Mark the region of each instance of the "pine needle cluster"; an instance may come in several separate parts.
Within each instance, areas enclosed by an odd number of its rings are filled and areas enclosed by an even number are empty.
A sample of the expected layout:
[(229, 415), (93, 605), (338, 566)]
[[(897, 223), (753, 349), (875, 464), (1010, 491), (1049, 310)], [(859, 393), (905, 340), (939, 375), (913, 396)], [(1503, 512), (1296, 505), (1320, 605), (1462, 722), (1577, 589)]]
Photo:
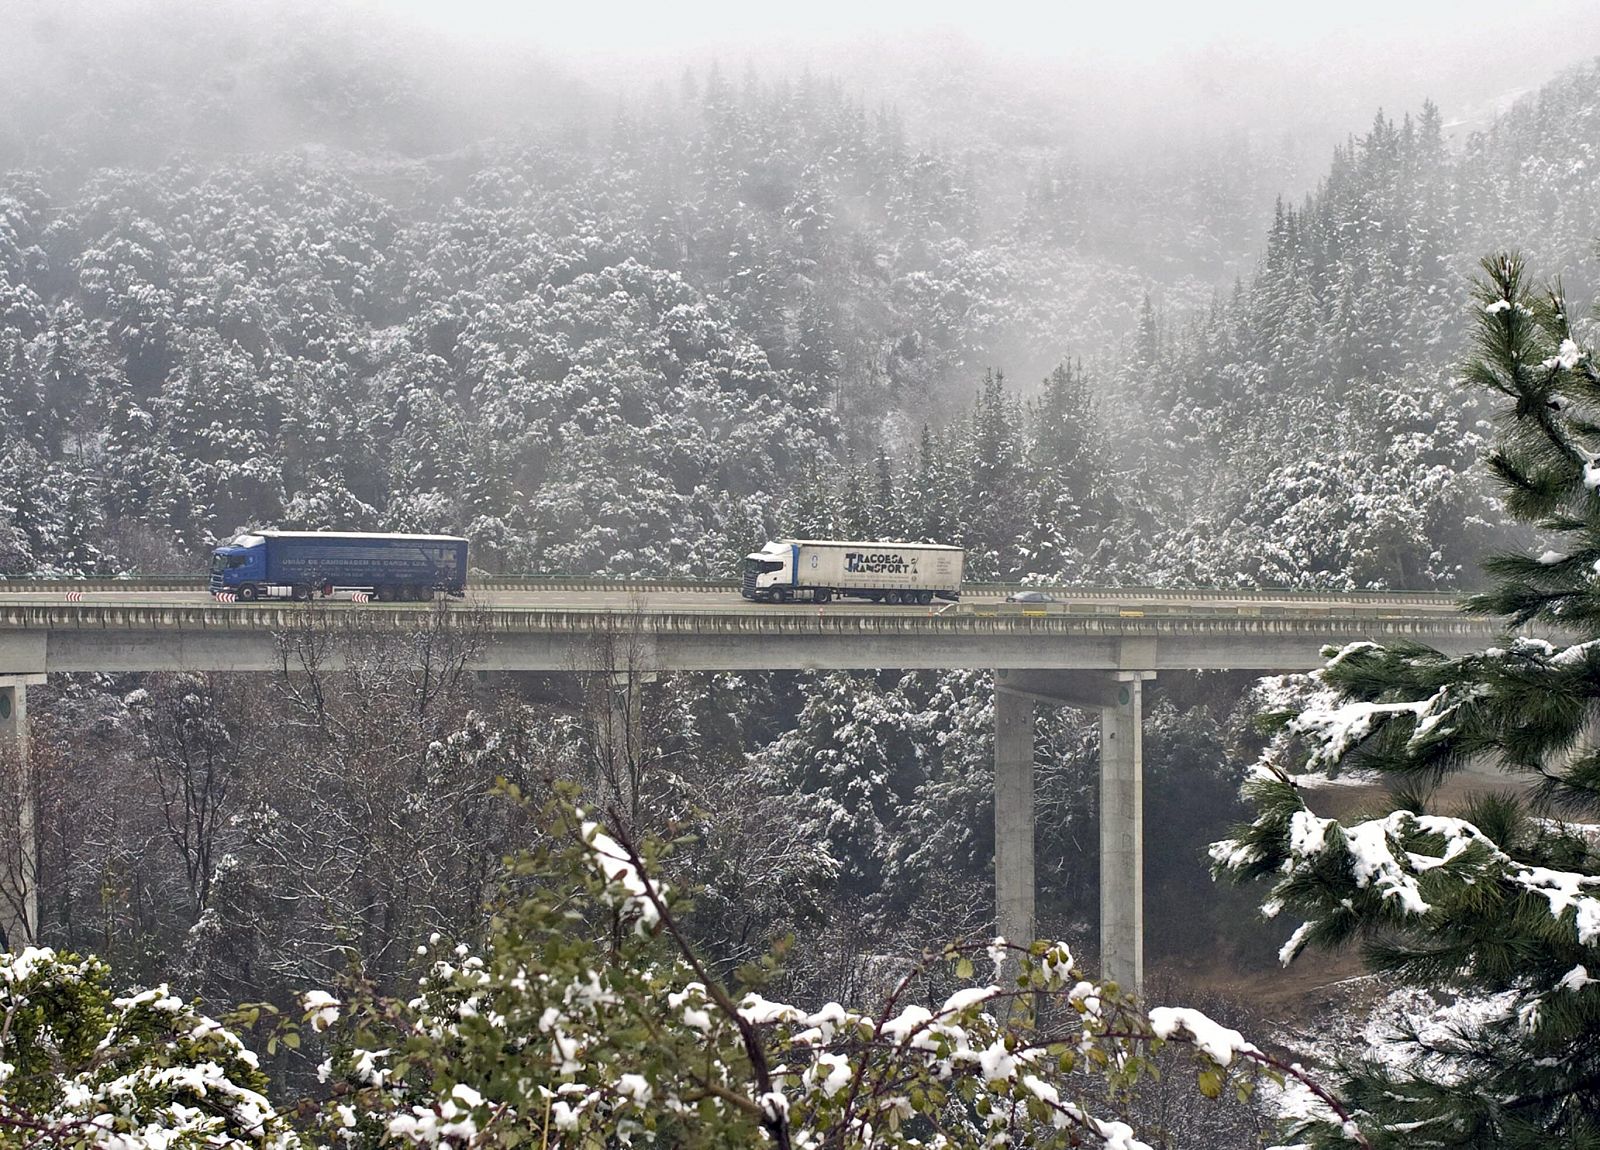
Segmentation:
[[(1533, 293), (1520, 257), (1486, 258), (1475, 292), (1477, 325), (1464, 383), (1497, 393), (1505, 402), (1503, 428), (1489, 463), (1510, 516), (1541, 531), (1550, 546), (1541, 555), (1501, 554), (1487, 561), (1494, 585), (1463, 604), (1468, 612), (1505, 617), (1505, 643), (1462, 657), (1410, 645), (1353, 644), (1302, 683), (1310, 692), (1287, 720), (1287, 729), (1314, 766), (1358, 766), (1379, 771), (1394, 784), (1395, 810), (1349, 826), (1311, 813), (1283, 762), (1264, 758), (1247, 787), (1256, 818), (1211, 849), (1217, 872), (1273, 880), (1267, 913), (1285, 910), (1305, 920), (1282, 952), (1286, 963), (1306, 948), (1360, 943), (1370, 967), (1477, 1008), (1437, 1027), (1395, 1026), (1383, 1053), (1343, 1063), (1341, 1094), (1374, 1147), (1600, 1147), (1600, 604), (1600, 361), (1575, 333), (1560, 284)], [(1454, 771), (1491, 765), (1510, 775), (1505, 793), (1480, 797), (1450, 815), (1431, 810), (1433, 788)], [(1349, 1128), (1325, 1115), (1307, 1120), (1296, 1133), (1313, 1147), (1348, 1145)]]

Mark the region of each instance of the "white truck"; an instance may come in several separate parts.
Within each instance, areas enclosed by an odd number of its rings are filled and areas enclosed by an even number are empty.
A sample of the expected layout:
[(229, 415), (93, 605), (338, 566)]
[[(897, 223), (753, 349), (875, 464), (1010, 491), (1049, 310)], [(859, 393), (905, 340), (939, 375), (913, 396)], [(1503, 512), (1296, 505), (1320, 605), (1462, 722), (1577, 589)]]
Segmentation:
[(744, 559), (741, 595), (755, 601), (828, 603), (836, 594), (892, 604), (928, 604), (936, 597), (952, 601), (959, 600), (965, 553), (959, 546), (876, 541), (786, 540), (771, 541)]

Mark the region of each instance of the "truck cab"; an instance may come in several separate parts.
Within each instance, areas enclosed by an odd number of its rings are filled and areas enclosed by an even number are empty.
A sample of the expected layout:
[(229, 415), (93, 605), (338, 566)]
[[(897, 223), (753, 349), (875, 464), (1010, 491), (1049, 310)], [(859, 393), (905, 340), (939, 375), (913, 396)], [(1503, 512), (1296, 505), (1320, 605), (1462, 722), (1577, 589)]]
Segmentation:
[(232, 592), (247, 600), (256, 598), (256, 589), (267, 580), (267, 550), (265, 537), (246, 534), (214, 549), (210, 568), (209, 589), (211, 593)]
[(793, 545), (779, 542), (768, 542), (760, 551), (747, 555), (744, 560), (741, 593), (744, 598), (758, 601), (776, 598), (787, 598), (788, 589), (796, 585), (796, 563), (799, 548)]

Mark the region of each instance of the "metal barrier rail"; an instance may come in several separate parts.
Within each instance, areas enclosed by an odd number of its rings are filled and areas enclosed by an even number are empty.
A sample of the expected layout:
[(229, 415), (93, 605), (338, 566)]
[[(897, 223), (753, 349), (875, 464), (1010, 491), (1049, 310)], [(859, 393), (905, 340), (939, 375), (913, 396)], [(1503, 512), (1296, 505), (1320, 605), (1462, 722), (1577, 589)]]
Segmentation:
[[(1354, 606), (1394, 606), (1409, 609), (1432, 607), (1455, 609), (1459, 604), (1458, 594), (1445, 592), (1287, 590), (1132, 587), (1056, 587), (969, 583), (963, 587), (963, 599), (999, 599), (1022, 590), (1043, 591), (1058, 602), (1050, 604), (1007, 604), (1008, 609), (1041, 610), (1048, 614), (1108, 605), (1156, 607), (1165, 604), (1190, 606), (1204, 603), (1325, 605), (1347, 610)], [(666, 592), (737, 593), (741, 585), (736, 581), (672, 579), (618, 579), (553, 575), (525, 576), (481, 576), (469, 581), (469, 591), (584, 592)], [(141, 575), (125, 577), (57, 578), (0, 578), (0, 593), (103, 592), (204, 592), (209, 584), (206, 575)]]
[(540, 576), (487, 576), (469, 581), (467, 590), (508, 591), (573, 591), (738, 593), (742, 585), (736, 581), (721, 581), (625, 579), (614, 579), (589, 577)]
[[(985, 609), (938, 613), (886, 610), (768, 612), (756, 610), (731, 612), (695, 607), (646, 612), (637, 618), (639, 632), (646, 635), (731, 634), (779, 637), (789, 635), (955, 634), (1084, 635), (1122, 637), (1268, 635), (1302, 634), (1320, 641), (1359, 633), (1363, 638), (1467, 635), (1485, 638), (1502, 633), (1495, 621), (1445, 612), (1417, 614), (1373, 610), (1345, 613), (1195, 611), (1150, 619), (1125, 612), (1033, 614)], [(114, 632), (293, 632), (307, 625), (307, 606), (285, 603), (276, 605), (199, 603), (163, 606), (105, 602), (101, 603), (0, 603), (0, 629), (103, 634)], [(604, 608), (486, 607), (477, 615), (451, 613), (451, 618), (476, 618), (492, 633), (545, 633), (616, 634), (615, 616)], [(359, 606), (337, 603), (333, 615), (364, 629), (410, 631), (426, 609), (417, 604)]]
[[(554, 576), (481, 576), (468, 581), (468, 590), (509, 591), (671, 591), (738, 592), (741, 585), (734, 581), (657, 580)], [(183, 575), (140, 575), (121, 577), (0, 577), (0, 593), (44, 593), (76, 590), (90, 592), (205, 591), (210, 583), (207, 576)]]
[(1121, 598), (1143, 602), (1162, 601), (1278, 602), (1283, 601), (1337, 605), (1359, 602), (1373, 603), (1392, 602), (1409, 605), (1458, 606), (1463, 593), (1444, 591), (1350, 591), (1322, 590), (1187, 588), (1136, 586), (1093, 587), (1075, 586), (1062, 587), (1008, 584), (964, 584), (963, 598), (970, 594), (1003, 596), (1023, 591), (1040, 591), (1060, 601), (1085, 600), (1105, 601)]
[(0, 593), (44, 593), (62, 591), (82, 591), (89, 592), (112, 591), (126, 592), (145, 591), (204, 591), (208, 584), (207, 576), (177, 575), (145, 575), (123, 577), (0, 577)]

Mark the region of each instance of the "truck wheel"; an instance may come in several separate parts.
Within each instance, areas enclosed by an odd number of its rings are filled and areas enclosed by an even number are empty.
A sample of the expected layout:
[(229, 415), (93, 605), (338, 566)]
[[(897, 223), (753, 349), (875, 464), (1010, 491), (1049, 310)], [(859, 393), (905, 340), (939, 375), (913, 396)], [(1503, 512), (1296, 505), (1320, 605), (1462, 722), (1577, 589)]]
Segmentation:
[(831, 589), (823, 589), (814, 592), (814, 601), (819, 604), (825, 604), (831, 601), (832, 594)]
[(926, 590), (918, 593), (917, 598), (918, 603), (924, 605), (931, 604), (933, 597), (933, 592)]
[(373, 593), (373, 600), (379, 602), (392, 602), (395, 598), (395, 588), (390, 585), (375, 585)]
[(311, 590), (309, 586), (302, 584), (294, 584), (291, 589), (291, 598), (295, 601), (304, 601), (310, 598)]
[(252, 602), (256, 601), (259, 596), (259, 590), (254, 584), (244, 584), (239, 587), (238, 593), (238, 597), (241, 601)]
[(774, 601), (781, 604), (788, 603), (790, 596), (789, 590), (786, 588), (777, 588), (773, 593)]

